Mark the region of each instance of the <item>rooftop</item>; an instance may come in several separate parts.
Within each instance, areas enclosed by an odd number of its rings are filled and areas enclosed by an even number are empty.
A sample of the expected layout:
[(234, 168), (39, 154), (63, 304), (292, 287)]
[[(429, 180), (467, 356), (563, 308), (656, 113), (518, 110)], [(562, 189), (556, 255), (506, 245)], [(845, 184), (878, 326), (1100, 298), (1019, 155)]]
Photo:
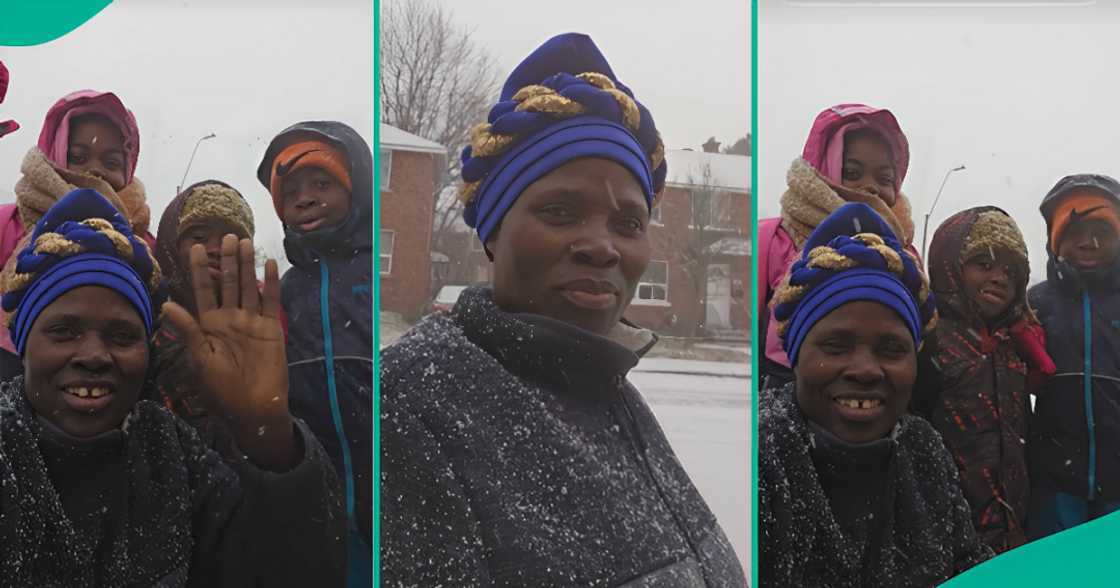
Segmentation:
[[(688, 186), (709, 183), (714, 187), (732, 191), (750, 193), (751, 158), (745, 156), (676, 149), (671, 149), (666, 152), (668, 167), (667, 185)], [(710, 178), (705, 182), (705, 168), (711, 169)]]
[(442, 154), (446, 154), (446, 149), (437, 143), (407, 132), (385, 123), (380, 123), (379, 148), (397, 151), (407, 151)]

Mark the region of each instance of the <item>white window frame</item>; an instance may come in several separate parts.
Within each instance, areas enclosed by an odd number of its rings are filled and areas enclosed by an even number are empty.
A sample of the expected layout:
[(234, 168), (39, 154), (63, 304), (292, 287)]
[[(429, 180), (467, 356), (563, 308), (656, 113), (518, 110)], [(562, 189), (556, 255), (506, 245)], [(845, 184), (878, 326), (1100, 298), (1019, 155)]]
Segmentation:
[(385, 242), (384, 235), (387, 233), (391, 235), (392, 242), (388, 252), (387, 253), (382, 249), (379, 250), (379, 260), (387, 258), (388, 260), (388, 269), (384, 271), (380, 271), (380, 260), (379, 263), (379, 267), (380, 275), (385, 276), (392, 275), (393, 256), (395, 248), (395, 230), (389, 229), (381, 229), (379, 248), (383, 248)]
[[(393, 151), (388, 149), (383, 149), (379, 151), (379, 163), (381, 171), (380, 184), (380, 191), (385, 192), (390, 191), (392, 171)], [(383, 165), (386, 157), (388, 160), (388, 165)]]
[[(655, 306), (671, 306), (669, 299), (669, 282), (670, 276), (669, 271), (670, 267), (667, 260), (650, 260), (650, 265), (657, 263), (665, 264), (665, 283), (655, 282), (640, 281), (635, 291), (634, 297), (631, 302), (632, 305)], [(656, 287), (661, 287), (665, 294), (663, 299), (647, 298), (641, 298), (641, 290), (643, 286)]]
[(652, 208), (650, 212), (650, 221), (651, 225), (656, 226), (664, 226), (664, 222), (662, 209), (662, 205), (657, 205)]

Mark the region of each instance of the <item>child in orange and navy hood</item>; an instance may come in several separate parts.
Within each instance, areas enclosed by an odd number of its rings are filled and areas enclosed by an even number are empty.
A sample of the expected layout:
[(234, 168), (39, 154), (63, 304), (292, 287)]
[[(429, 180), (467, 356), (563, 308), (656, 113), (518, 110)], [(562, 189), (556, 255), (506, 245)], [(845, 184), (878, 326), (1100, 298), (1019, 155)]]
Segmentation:
[(287, 349), (290, 383), (290, 402), (292, 414), (306, 421), (325, 447), (345, 485), (345, 497), (351, 532), (348, 551), (349, 585), (370, 586), (372, 571), (372, 379), (372, 154), (366, 142), (352, 128), (338, 121), (298, 122), (276, 136), (270, 144), (258, 169), (258, 179), (270, 190), (276, 211), (285, 227), (285, 251), (292, 266), (282, 278), (282, 300), (289, 322)]
[(1040, 208), (1047, 224), (1049, 257), (1046, 281), (1030, 289), (1029, 298), (1046, 332), (1047, 349), (1058, 369), (1037, 398), (1029, 443), (1032, 491), (1028, 530), (1032, 539), (1055, 533), (1120, 509), (1120, 402), (1120, 247), (1120, 182), (1099, 174), (1078, 174), (1061, 178), (1045, 197)]

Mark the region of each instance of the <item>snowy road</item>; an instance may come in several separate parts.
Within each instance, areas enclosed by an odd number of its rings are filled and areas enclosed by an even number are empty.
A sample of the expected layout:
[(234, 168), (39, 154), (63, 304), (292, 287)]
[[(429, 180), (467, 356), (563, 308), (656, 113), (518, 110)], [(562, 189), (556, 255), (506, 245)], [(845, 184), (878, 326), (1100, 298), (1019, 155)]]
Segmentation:
[(630, 379), (651, 406), (680, 460), (719, 521), (733, 546), (749, 579), (750, 533), (749, 509), (750, 505), (750, 391), (749, 364), (649, 358), (642, 360), (630, 374)]

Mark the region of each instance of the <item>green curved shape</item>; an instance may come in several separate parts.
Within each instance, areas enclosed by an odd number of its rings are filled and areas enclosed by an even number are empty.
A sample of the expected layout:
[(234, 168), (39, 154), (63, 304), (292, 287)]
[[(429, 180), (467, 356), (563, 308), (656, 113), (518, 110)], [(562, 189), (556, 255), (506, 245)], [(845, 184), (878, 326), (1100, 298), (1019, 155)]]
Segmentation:
[(0, 0), (0, 46), (27, 46), (45, 43), (58, 38), (72, 31), (93, 17), (110, 4), (112, 0)]
[(941, 586), (949, 588), (992, 588), (996, 586), (1015, 586), (1019, 588), (1034, 586), (1056, 587), (1061, 586), (1116, 586), (1118, 581), (1116, 570), (1116, 555), (1120, 530), (1120, 511), (1094, 520), (1009, 551), (956, 577)]

